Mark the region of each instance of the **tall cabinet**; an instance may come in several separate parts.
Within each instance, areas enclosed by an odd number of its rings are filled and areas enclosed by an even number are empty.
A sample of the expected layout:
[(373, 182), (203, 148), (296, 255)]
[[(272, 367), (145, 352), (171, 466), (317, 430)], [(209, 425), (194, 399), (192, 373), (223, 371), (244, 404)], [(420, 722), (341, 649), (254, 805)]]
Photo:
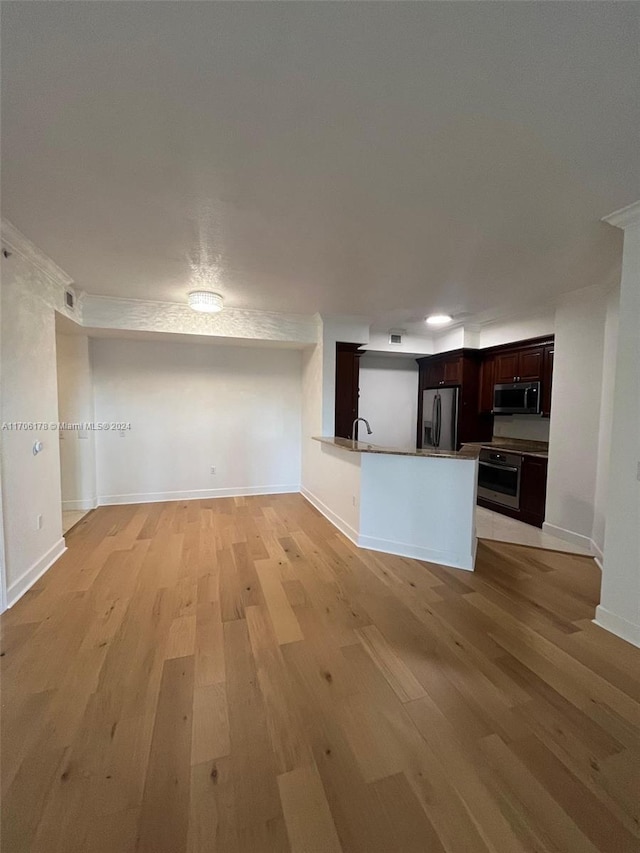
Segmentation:
[(359, 382), (359, 362), (362, 354), (359, 350), (362, 345), (357, 343), (336, 342), (335, 402), (335, 417), (334, 436), (351, 439), (357, 437), (357, 424), (355, 435), (353, 433), (353, 422), (358, 416)]
[(423, 440), (423, 391), (431, 388), (458, 387), (458, 446), (466, 442), (491, 440), (493, 424), (492, 416), (479, 412), (478, 399), (480, 390), (481, 354), (479, 350), (461, 349), (441, 354), (417, 359), (419, 370), (418, 420), (417, 429), (417, 447), (421, 449)]

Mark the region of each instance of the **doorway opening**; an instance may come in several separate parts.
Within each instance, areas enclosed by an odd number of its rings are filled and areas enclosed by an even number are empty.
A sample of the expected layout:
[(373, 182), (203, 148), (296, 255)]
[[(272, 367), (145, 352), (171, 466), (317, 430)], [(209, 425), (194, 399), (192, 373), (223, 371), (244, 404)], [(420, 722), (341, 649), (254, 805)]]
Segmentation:
[(91, 428), (93, 420), (93, 391), (88, 338), (80, 326), (56, 314), (56, 351), (60, 462), (62, 530), (65, 537), (96, 505), (95, 448), (94, 434)]

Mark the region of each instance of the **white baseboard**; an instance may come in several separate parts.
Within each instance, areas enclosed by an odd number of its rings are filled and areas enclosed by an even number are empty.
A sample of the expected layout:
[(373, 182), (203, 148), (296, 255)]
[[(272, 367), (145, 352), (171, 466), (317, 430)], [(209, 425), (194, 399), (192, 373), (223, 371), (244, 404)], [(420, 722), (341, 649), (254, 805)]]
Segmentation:
[(594, 623), (635, 646), (640, 647), (640, 625), (634, 623), (624, 618), (612, 613), (601, 605), (596, 606), (596, 613)]
[(544, 521), (542, 528), (544, 533), (551, 535), (568, 543), (579, 547), (588, 551), (593, 556), (596, 563), (602, 571), (604, 556), (602, 551), (593, 539), (589, 537)]
[(62, 501), (62, 511), (88, 511), (97, 507), (98, 506), (98, 502), (97, 498), (90, 498), (92, 499), (70, 500)]
[(592, 541), (589, 537), (544, 521), (542, 528), (543, 532), (556, 537), (571, 544), (576, 545), (587, 550), (591, 551)]
[(594, 556), (594, 560), (602, 572), (603, 567), (604, 555), (602, 551), (592, 538), (591, 543), (591, 550)]
[(9, 585), (7, 591), (7, 606), (11, 608), (27, 591), (56, 561), (66, 550), (65, 539), (61, 538), (38, 560), (28, 569), (26, 570), (20, 578)]
[(240, 497), (258, 495), (297, 493), (301, 490), (299, 485), (271, 485), (269, 486), (247, 487), (238, 487), (200, 490), (174, 491), (147, 493), (135, 493), (115, 495), (102, 495), (97, 498), (97, 506), (147, 503), (229, 497)]
[(339, 516), (330, 509), (316, 496), (304, 487), (301, 487), (300, 492), (316, 509), (356, 545), (359, 545), (359, 535), (357, 531)]
[(385, 553), (412, 558), (469, 571), (473, 571), (475, 563), (475, 553), (478, 539), (474, 540), (473, 554), (467, 556), (452, 552), (443, 551), (416, 546), (391, 540), (386, 540), (362, 535), (328, 507), (315, 495), (302, 486), (301, 494), (330, 522), (358, 547)]
[(356, 544), (360, 547), (391, 554), (411, 558), (473, 572), (475, 563), (475, 547), (472, 554), (464, 555), (454, 552), (437, 550), (395, 541), (360, 535)]

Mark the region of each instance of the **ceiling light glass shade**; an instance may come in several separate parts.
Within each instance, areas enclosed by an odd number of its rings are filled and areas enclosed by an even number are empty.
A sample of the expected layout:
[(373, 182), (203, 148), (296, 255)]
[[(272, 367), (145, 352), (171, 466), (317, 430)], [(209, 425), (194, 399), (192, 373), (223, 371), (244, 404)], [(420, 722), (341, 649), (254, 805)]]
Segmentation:
[(196, 290), (188, 293), (188, 303), (191, 308), (196, 311), (206, 313), (216, 313), (223, 310), (223, 297), (219, 294), (211, 291), (201, 290)]
[(451, 322), (453, 318), (449, 315), (443, 314), (436, 314), (426, 317), (426, 323), (431, 326), (442, 326), (447, 324)]

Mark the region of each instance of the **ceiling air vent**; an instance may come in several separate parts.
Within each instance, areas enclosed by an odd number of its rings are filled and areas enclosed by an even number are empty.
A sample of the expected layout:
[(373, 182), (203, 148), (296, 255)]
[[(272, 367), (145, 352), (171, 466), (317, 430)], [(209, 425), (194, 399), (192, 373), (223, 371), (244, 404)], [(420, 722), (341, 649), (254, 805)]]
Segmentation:
[(73, 311), (75, 307), (75, 294), (70, 288), (65, 291), (65, 307), (70, 310)]
[(394, 330), (389, 330), (389, 343), (392, 344), (398, 345), (402, 344), (402, 339), (403, 329), (398, 329)]

